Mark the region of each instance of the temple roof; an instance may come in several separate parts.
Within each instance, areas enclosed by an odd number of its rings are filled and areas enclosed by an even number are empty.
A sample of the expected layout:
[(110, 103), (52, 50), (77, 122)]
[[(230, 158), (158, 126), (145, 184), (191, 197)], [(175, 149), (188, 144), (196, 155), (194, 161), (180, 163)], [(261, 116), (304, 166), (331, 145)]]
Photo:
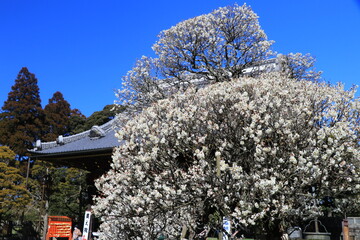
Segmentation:
[(81, 168), (92, 172), (101, 170), (101, 172), (110, 167), (111, 157), (114, 147), (118, 146), (121, 144), (115, 136), (116, 118), (100, 126), (94, 126), (90, 129), (81, 133), (65, 137), (59, 136), (56, 141), (46, 142), (37, 141), (34, 148), (29, 151), (31, 158), (52, 162), (59, 165)]
[(42, 142), (38, 140), (34, 149), (28, 151), (37, 155), (45, 155), (62, 154), (74, 152), (84, 151), (88, 151), (112, 148), (119, 145), (119, 140), (115, 137), (114, 124), (115, 119), (114, 119), (100, 126), (93, 126), (92, 129), (85, 131), (81, 133), (65, 137), (59, 136), (56, 141), (48, 142)]

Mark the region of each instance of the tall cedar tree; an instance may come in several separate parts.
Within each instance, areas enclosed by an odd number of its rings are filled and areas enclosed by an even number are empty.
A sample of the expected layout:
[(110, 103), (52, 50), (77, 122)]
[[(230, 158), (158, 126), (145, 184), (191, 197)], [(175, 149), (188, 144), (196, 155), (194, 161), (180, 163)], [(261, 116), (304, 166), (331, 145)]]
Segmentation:
[(37, 79), (34, 74), (29, 72), (27, 68), (23, 67), (20, 71), (16, 79), (11, 92), (9, 92), (7, 101), (5, 101), (0, 114), (0, 144), (9, 146), (18, 156), (20, 160), (26, 155), (27, 149), (32, 148), (33, 142), (41, 137), (44, 119), (44, 113), (41, 104), (41, 100), (39, 94), (39, 88), (37, 83)]
[(70, 104), (63, 98), (63, 94), (57, 90), (49, 100), (48, 104), (44, 108), (45, 115), (46, 129), (46, 133), (42, 139), (42, 140), (47, 141), (53, 141), (60, 135), (69, 135), (70, 129), (70, 117), (71, 113)]

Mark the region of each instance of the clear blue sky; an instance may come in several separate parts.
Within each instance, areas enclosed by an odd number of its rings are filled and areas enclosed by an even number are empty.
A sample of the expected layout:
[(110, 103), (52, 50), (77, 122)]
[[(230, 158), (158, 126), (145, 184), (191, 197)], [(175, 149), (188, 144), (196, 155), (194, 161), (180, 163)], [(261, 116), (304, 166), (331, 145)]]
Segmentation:
[[(73, 108), (78, 108), (87, 116), (109, 104), (115, 100), (114, 89), (121, 87), (121, 78), (133, 65), (135, 61), (143, 55), (154, 56), (150, 46), (157, 40), (157, 34), (162, 30), (167, 29), (183, 20), (210, 12), (218, 7), (230, 5), (236, 2), (241, 5), (245, 2), (224, 0), (183, 0), (179, 1), (163, 0), (142, 0), (138, 1), (112, 0), (0, 0), (0, 106), (2, 106), (21, 67), (25, 66), (37, 76), (43, 107), (54, 92), (60, 91)], [(317, 69), (324, 71), (324, 78), (332, 83), (344, 82), (347, 89), (354, 84), (360, 85), (360, 0), (344, 0), (340, 1), (330, 0), (250, 0), (246, 2), (260, 16), (260, 24), (270, 39), (275, 41), (273, 49), (280, 53), (288, 53), (293, 52), (310, 53), (317, 58)]]

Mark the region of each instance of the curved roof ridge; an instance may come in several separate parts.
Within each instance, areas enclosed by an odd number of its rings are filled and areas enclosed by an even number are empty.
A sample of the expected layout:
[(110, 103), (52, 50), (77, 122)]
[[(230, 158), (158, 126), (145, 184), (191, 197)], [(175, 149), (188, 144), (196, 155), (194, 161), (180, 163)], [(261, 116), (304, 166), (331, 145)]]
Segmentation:
[[(72, 135), (63, 137), (60, 135), (56, 141), (45, 142), (41, 142), (41, 149), (43, 150), (55, 147), (59, 145), (59, 144), (66, 144), (72, 142), (88, 137), (90, 133), (91, 129)], [(97, 127), (101, 128), (106, 134), (114, 128), (114, 123), (117, 118), (118, 117), (114, 117), (113, 119), (101, 125)], [(61, 136), (61, 143), (59, 139)]]

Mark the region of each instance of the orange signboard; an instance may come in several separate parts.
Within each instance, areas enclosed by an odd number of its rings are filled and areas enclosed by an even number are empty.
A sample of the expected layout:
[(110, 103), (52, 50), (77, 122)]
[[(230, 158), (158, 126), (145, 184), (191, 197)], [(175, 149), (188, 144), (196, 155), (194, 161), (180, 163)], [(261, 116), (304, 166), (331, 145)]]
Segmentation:
[(72, 236), (72, 231), (71, 233), (72, 226), (72, 222), (71, 218), (64, 216), (49, 216), (48, 219), (48, 229), (46, 237), (46, 240), (48, 240), (53, 237), (55, 238), (62, 237), (67, 238), (70, 240)]

